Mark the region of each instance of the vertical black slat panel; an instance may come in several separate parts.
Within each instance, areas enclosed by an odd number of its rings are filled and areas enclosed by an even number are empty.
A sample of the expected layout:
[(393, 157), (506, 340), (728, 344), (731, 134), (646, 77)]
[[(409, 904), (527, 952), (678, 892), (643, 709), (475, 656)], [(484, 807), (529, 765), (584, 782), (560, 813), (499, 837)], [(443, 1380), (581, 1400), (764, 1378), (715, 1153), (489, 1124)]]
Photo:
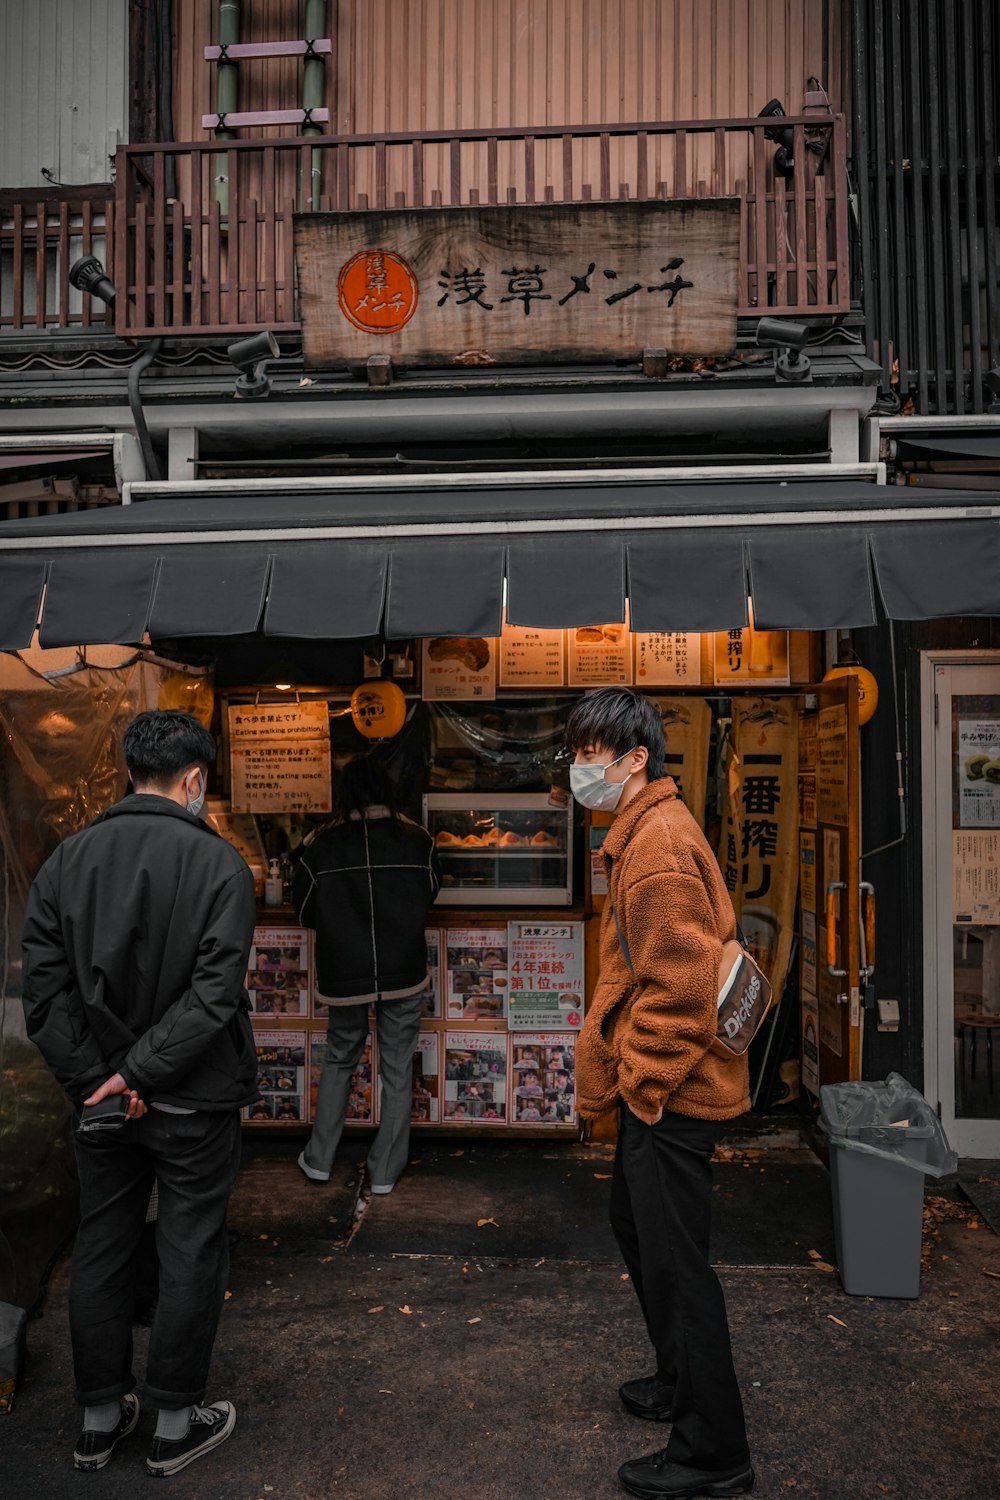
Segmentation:
[(153, 639), (206, 635), (230, 636), (251, 633), (257, 628), (265, 601), (271, 559), (269, 548), (250, 544), (226, 544), (199, 548), (174, 545), (164, 549), (148, 626)]
[(961, 113), (960, 92), (966, 85), (959, 75), (957, 52), (958, 13), (954, 4), (950, 3), (942, 9), (943, 98), (947, 103), (942, 112), (946, 164), (947, 280), (946, 318), (949, 326), (950, 359), (953, 376), (952, 410), (960, 414), (965, 413), (963, 324), (962, 309), (962, 264), (960, 231), (963, 219), (959, 186), (963, 175), (959, 134)]
[(754, 621), (758, 629), (788, 630), (853, 629), (876, 624), (876, 612), (867, 533), (859, 526), (763, 526), (749, 533), (750, 576)]
[(966, 261), (968, 292), (969, 360), (971, 375), (970, 405), (974, 412), (983, 412), (982, 355), (982, 331), (980, 307), (980, 281), (981, 265), (978, 240), (978, 147), (976, 123), (979, 67), (977, 25), (973, 0), (961, 0), (960, 13), (955, 20), (960, 23), (959, 70), (965, 82), (959, 96), (963, 135), (963, 152), (965, 160), (967, 257)]
[(715, 631), (742, 628), (748, 623), (748, 578), (745, 537), (731, 529), (680, 529), (631, 535), (627, 547), (631, 630), (640, 632)]
[(481, 541), (449, 535), (432, 541), (401, 541), (391, 543), (385, 633), (388, 639), (431, 636), (498, 637), (501, 629), (504, 552), (503, 544), (490, 540)]
[(871, 542), (879, 588), (889, 619), (951, 619), (962, 616), (1000, 616), (1000, 522), (993, 520), (953, 520), (937, 522), (878, 522), (871, 527)]
[(921, 415), (929, 412), (928, 397), (929, 392), (928, 373), (930, 308), (928, 294), (925, 240), (925, 196), (927, 185), (927, 155), (923, 116), (926, 57), (921, 38), (921, 7), (908, 7), (904, 13), (905, 29), (904, 48), (905, 70), (903, 76), (909, 80), (909, 154), (911, 162), (914, 276), (913, 288), (914, 338), (916, 352), (917, 406)]
[(368, 637), (377, 634), (382, 625), (388, 558), (386, 544), (355, 541), (316, 541), (300, 543), (285, 541), (275, 550), (263, 629), (266, 636), (339, 639)]
[(1000, 283), (998, 277), (997, 236), (991, 229), (997, 222), (997, 131), (994, 111), (997, 104), (995, 73), (1000, 17), (993, 0), (981, 0), (981, 44), (979, 68), (983, 177), (983, 192), (988, 356), (990, 369), (1000, 363)]
[(147, 625), (159, 559), (156, 553), (144, 548), (128, 547), (98, 551), (71, 550), (62, 552), (51, 561), (38, 640), (43, 647), (101, 644), (141, 644)]
[(607, 532), (559, 534), (553, 532), (511, 540), (508, 551), (507, 570), (508, 589), (507, 614), (511, 625), (539, 628), (597, 627), (625, 621), (625, 561), (621, 534)]
[(47, 561), (36, 554), (23, 556), (5, 554), (0, 559), (0, 651), (25, 650), (31, 643), (38, 619), (47, 568)]
[(930, 294), (932, 303), (934, 335), (934, 409), (939, 415), (948, 411), (948, 348), (946, 332), (945, 257), (941, 152), (941, 83), (939, 33), (936, 0), (927, 0), (925, 15), (925, 53), (927, 61), (927, 107), (928, 177), (930, 204)]
[(872, 297), (877, 307), (877, 335), (879, 342), (878, 358), (883, 368), (883, 388), (888, 393), (892, 387), (892, 358), (893, 350), (892, 301), (890, 279), (893, 273), (890, 257), (891, 249), (887, 181), (889, 170), (887, 132), (885, 29), (883, 8), (880, 2), (872, 7), (873, 95), (873, 160), (875, 215), (875, 249), (876, 281)]
[(851, 42), (853, 62), (854, 114), (853, 150), (858, 200), (862, 287), (866, 345), (869, 355), (874, 358), (875, 319), (873, 302), (874, 278), (873, 249), (874, 239), (872, 218), (873, 212), (870, 143), (871, 111), (868, 24), (870, 7), (867, 0), (854, 0), (852, 18)]
[(887, 102), (891, 179), (891, 229), (894, 252), (892, 287), (894, 307), (893, 320), (895, 355), (898, 361), (900, 398), (904, 399), (910, 387), (911, 357), (910, 323), (911, 307), (911, 241), (905, 200), (903, 160), (912, 154), (905, 149), (903, 127), (904, 61), (902, 51), (900, 0), (890, 0), (888, 7), (888, 35), (886, 39), (887, 79)]

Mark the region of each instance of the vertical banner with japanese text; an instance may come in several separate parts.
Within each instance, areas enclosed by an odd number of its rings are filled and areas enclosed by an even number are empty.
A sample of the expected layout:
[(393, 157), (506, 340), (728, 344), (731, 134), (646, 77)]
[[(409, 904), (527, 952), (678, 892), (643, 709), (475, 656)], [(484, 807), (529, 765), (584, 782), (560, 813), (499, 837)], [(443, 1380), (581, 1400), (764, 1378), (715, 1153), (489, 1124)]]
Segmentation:
[(667, 772), (676, 783), (682, 798), (701, 828), (705, 826), (708, 761), (712, 722), (711, 709), (706, 699), (691, 697), (650, 696), (659, 711), (663, 725), (666, 745), (665, 758)]
[(799, 873), (799, 833), (797, 771), (798, 749), (797, 705), (793, 699), (734, 700), (733, 754), (719, 862), (751, 951), (770, 980), (776, 1003), (780, 1002), (791, 951), (795, 905)]

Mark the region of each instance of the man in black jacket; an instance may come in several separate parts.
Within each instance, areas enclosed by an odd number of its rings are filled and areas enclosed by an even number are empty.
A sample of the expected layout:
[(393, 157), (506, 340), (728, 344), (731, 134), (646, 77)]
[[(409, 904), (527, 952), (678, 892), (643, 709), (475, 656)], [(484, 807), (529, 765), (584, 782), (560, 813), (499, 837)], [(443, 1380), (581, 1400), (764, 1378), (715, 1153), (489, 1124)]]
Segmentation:
[(255, 1053), (244, 980), (255, 915), (253, 876), (237, 852), (200, 820), (208, 769), (215, 758), (214, 738), (190, 714), (154, 711), (139, 715), (125, 732), (124, 754), (135, 792), (60, 846), (40, 870), (29, 895), (24, 935), (24, 1007), (27, 1031), (78, 1111), (123, 1095), (128, 1112), (114, 1128), (75, 1132), (81, 1201), (71, 1280), (70, 1313), (77, 1401), (86, 1409), (73, 1463), (81, 1471), (101, 1468), (139, 1419), (131, 1365), (134, 1259), (154, 1181), (158, 1184), (159, 1299), (150, 1339), (144, 1397), (159, 1413), (147, 1470), (157, 1476), (172, 1474), (228, 1438), (236, 1422), (231, 1402), (202, 1405), (228, 1268), (227, 1206), (239, 1165), (239, 1108), (255, 1099)]

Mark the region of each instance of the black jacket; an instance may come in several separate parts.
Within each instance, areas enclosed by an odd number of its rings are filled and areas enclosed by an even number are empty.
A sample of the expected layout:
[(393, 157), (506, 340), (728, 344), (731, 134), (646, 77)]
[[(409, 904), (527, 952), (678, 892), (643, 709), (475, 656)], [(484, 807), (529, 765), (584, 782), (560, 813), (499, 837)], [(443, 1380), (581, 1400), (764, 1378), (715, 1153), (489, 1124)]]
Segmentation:
[(244, 982), (255, 917), (254, 880), (245, 862), (226, 841), (172, 800), (139, 793), (113, 806), (82, 832), (66, 840), (43, 865), (29, 894), (23, 940), (23, 1001), (27, 1030), (61, 1085), (77, 1105), (116, 1071), (148, 1102), (151, 1098), (188, 1109), (226, 1109), (248, 1104), (255, 1096), (255, 1051)]
[(428, 976), (424, 924), (440, 885), (440, 867), (431, 836), (422, 826), (373, 807), (365, 818), (354, 817), (326, 825), (304, 842), (293, 880), (295, 900), (303, 924), (314, 929), (317, 996), (347, 1004), (394, 998), (419, 991)]

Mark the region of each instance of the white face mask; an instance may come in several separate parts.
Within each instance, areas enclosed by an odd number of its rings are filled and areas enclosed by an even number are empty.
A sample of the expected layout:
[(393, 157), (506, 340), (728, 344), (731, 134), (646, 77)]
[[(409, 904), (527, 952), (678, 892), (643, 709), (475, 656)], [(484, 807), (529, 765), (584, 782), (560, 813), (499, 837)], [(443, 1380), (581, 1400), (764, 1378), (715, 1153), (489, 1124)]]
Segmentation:
[(627, 782), (633, 773), (620, 783), (610, 782), (605, 777), (605, 771), (633, 752), (629, 751), (609, 763), (586, 765), (570, 765), (570, 787), (575, 800), (583, 806), (595, 810), (612, 810), (617, 807)]
[(204, 805), (206, 794), (206, 780), (203, 772), (199, 769), (197, 773), (200, 784), (200, 791), (193, 795), (190, 782), (186, 784), (185, 790), (187, 810), (195, 817), (199, 816)]

